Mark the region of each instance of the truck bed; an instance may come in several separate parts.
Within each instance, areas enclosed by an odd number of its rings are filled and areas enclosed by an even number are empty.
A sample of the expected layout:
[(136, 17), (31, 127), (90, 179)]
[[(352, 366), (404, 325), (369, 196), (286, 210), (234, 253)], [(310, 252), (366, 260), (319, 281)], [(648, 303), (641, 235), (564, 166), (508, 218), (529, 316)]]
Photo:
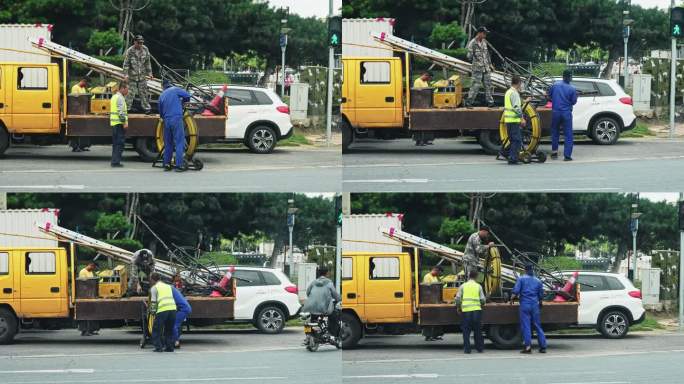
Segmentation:
[[(472, 108), (439, 108), (411, 109), (409, 113), (409, 129), (413, 131), (430, 131), (471, 130), (476, 130), (499, 129), (500, 120), (503, 112), (503, 107), (488, 108), (486, 107), (474, 107)], [(541, 120), (542, 130), (549, 130), (551, 122), (551, 109), (540, 107), (535, 109)]]
[[(67, 115), (66, 118), (67, 123), (66, 136), (94, 137), (103, 136), (112, 136), (109, 115), (104, 114), (100, 115), (87, 114), (89, 115)], [(159, 115), (129, 114), (129, 127), (126, 131), (126, 137), (152, 137), (156, 136), (156, 127), (159, 119)], [(207, 116), (195, 115), (193, 117), (197, 123), (199, 136), (207, 138), (225, 138), (225, 132), (226, 116)]]
[[(419, 324), (423, 326), (448, 325), (460, 324), (461, 320), (461, 315), (456, 309), (454, 304), (421, 304), (418, 306)], [(541, 312), (541, 319), (542, 323), (553, 324), (575, 324), (578, 320), (578, 302), (544, 302)], [(483, 313), (482, 324), (518, 324), (518, 320), (519, 302), (514, 304), (504, 303), (487, 303), (483, 309)]]
[[(147, 297), (128, 297), (130, 298), (110, 299), (75, 299), (75, 314), (74, 318), (77, 320), (140, 320), (142, 311)], [(185, 296), (192, 308), (190, 319), (219, 319), (230, 320), (234, 318), (234, 307), (235, 297), (230, 297)]]

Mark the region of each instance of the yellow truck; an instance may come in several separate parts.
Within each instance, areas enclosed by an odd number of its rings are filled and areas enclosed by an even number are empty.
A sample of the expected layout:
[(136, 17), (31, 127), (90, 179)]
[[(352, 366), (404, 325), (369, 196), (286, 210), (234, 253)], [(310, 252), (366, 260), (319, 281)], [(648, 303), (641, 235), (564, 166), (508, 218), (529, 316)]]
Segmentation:
[[(109, 120), (109, 95), (93, 100), (90, 95), (68, 95), (67, 61), (63, 59), (57, 62), (44, 63), (0, 62), (0, 158), (12, 143), (30, 143), (42, 145), (71, 143), (80, 140), (95, 144), (110, 144), (112, 132)], [(129, 127), (126, 132), (127, 140), (135, 149), (144, 161), (154, 161), (162, 144), (158, 115), (130, 114), (129, 119)], [(197, 135), (190, 135), (187, 139), (204, 142), (212, 141), (225, 137), (226, 114), (210, 116), (195, 115), (190, 119), (197, 129)], [(225, 112), (225, 107), (221, 106), (217, 110)], [(186, 119), (186, 126), (190, 122)]]
[[(343, 74), (340, 123), (344, 152), (356, 139), (379, 139), (412, 138), (417, 141), (427, 141), (437, 138), (464, 136), (475, 136), (485, 152), (489, 154), (496, 154), (507, 137), (507, 131), (502, 119), (503, 107), (480, 107), (466, 108), (460, 107), (464, 92), (460, 78), (442, 80), (443, 84), (430, 88), (412, 88), (411, 54), (407, 53), (398, 57), (343, 57)], [(523, 148), (533, 153), (538, 146), (543, 126), (550, 127), (551, 111), (544, 107), (536, 108), (528, 102), (523, 109), (529, 123), (527, 129), (523, 130)]]
[[(452, 301), (458, 289), (453, 286), (445, 288), (440, 285), (428, 286), (420, 284), (418, 251), (410, 253), (348, 252), (342, 254), (342, 334), (343, 348), (354, 348), (365, 335), (376, 334), (399, 334), (421, 332), (426, 335), (437, 336), (447, 332), (459, 332), (460, 314)], [(501, 299), (489, 299), (483, 310), (482, 324), (488, 338), (499, 348), (511, 348), (521, 346), (521, 334), (518, 321), (518, 303), (510, 304)], [(563, 328), (577, 323), (579, 299), (563, 302), (545, 302), (540, 315), (544, 328)], [(575, 297), (579, 298), (579, 292), (575, 286)]]
[[(78, 284), (82, 281), (77, 279), (75, 249), (73, 242), (69, 249), (58, 247), (0, 247), (0, 344), (7, 344), (12, 342), (16, 334), (22, 329), (32, 328), (55, 329), (63, 327), (73, 327), (75, 321), (86, 320), (98, 321), (102, 327), (117, 327), (129, 324), (140, 324), (145, 305), (146, 298), (138, 296), (124, 297), (126, 278), (121, 274), (122, 268), (115, 268), (112, 275), (101, 278), (110, 283), (101, 283), (99, 289), (84, 296)], [(205, 324), (234, 319), (235, 285), (231, 293), (222, 297), (195, 296), (191, 295), (185, 296), (193, 309), (189, 322), (197, 324)]]

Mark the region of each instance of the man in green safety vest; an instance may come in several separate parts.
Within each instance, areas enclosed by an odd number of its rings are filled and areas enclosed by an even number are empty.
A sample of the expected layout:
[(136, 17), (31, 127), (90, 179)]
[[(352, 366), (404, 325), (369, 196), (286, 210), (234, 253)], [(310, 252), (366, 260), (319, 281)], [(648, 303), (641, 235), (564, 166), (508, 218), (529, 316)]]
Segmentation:
[(121, 163), (125, 142), (125, 131), (128, 127), (128, 118), (127, 107), (125, 98), (128, 93), (128, 84), (125, 82), (119, 82), (118, 91), (112, 97), (110, 101), (110, 124), (112, 128), (112, 139), (113, 143), (112, 150), (111, 167), (124, 167)]
[(470, 335), (474, 331), (475, 347), (479, 354), (484, 351), (484, 340), (481, 327), (482, 309), (486, 300), (482, 286), (476, 281), (479, 275), (478, 270), (471, 270), (469, 273), (469, 280), (460, 287), (456, 295), (455, 300), (457, 308), (461, 313), (461, 329), (463, 333), (464, 354), (471, 354)]
[(510, 143), (508, 154), (508, 163), (512, 165), (518, 164), (518, 156), (522, 146), (521, 127), (525, 126), (526, 122), (523, 116), (521, 106), (521, 98), (519, 93), (521, 86), (521, 80), (519, 76), (514, 75), (511, 82), (511, 86), (505, 94), (504, 122), (505, 122)]
[(155, 347), (154, 352), (174, 352), (174, 329), (177, 309), (171, 286), (161, 281), (161, 277), (156, 271), (150, 274), (150, 280), (153, 286), (150, 291), (150, 301), (149, 312), (155, 315), (152, 334), (152, 338)]

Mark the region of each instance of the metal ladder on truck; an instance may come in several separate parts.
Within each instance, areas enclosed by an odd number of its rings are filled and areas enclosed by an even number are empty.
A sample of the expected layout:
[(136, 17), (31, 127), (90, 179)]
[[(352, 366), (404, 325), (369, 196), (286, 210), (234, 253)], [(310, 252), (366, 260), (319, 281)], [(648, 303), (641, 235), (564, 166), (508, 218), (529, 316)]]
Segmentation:
[[(377, 41), (390, 47), (392, 50), (404, 52), (422, 57), (438, 65), (446, 68), (450, 68), (461, 74), (470, 75), (473, 66), (467, 62), (447, 55), (435, 50), (419, 45), (398, 37), (384, 33), (373, 32), (371, 35)], [(507, 65), (507, 67), (518, 69), (515, 74), (519, 74), (523, 79), (525, 91), (534, 97), (544, 98), (548, 87), (548, 83), (540, 79), (527, 72), (523, 72), (519, 65)], [(507, 72), (495, 71), (491, 73), (491, 80), (493, 85), (504, 90), (509, 88), (512, 74)]]

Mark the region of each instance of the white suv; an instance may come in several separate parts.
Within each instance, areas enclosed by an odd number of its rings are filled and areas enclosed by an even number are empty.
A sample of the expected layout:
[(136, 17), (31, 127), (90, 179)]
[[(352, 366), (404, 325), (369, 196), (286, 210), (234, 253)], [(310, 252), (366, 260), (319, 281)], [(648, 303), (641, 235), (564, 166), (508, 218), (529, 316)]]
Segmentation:
[[(623, 338), (628, 332), (630, 325), (642, 322), (646, 316), (641, 297), (641, 291), (634, 287), (630, 280), (621, 274), (598, 272), (580, 271), (577, 281), (580, 286), (580, 300), (578, 322), (578, 326), (596, 328), (605, 338)], [(563, 272), (563, 276), (567, 279), (571, 276), (573, 272)]]
[[(279, 270), (275, 269), (256, 267), (237, 266), (233, 275), (236, 279), (237, 290), (234, 311), (235, 322), (249, 322), (263, 332), (272, 334), (279, 333), (283, 330), (286, 321), (297, 316), (301, 307), (299, 299), (297, 286), (291, 283), (287, 276)], [(220, 272), (225, 272), (229, 267), (219, 267)]]
[[(617, 142), (621, 132), (635, 128), (636, 122), (636, 117), (634, 113), (632, 99), (620, 86), (615, 80), (575, 77), (571, 83), (580, 93), (577, 103), (573, 110), (573, 133), (586, 133), (596, 144), (605, 145), (611, 145)], [(554, 78), (553, 82), (561, 80), (561, 78)]]
[[(229, 86), (227, 91), (228, 101), (228, 118), (226, 122), (225, 139), (231, 142), (239, 142), (249, 147), (252, 152), (262, 154), (272, 152), (278, 141), (290, 137), (293, 132), (289, 108), (279, 97), (276, 93), (269, 89), (256, 87), (238, 86)], [(221, 89), (223, 85), (211, 85), (212, 90), (217, 91)]]

